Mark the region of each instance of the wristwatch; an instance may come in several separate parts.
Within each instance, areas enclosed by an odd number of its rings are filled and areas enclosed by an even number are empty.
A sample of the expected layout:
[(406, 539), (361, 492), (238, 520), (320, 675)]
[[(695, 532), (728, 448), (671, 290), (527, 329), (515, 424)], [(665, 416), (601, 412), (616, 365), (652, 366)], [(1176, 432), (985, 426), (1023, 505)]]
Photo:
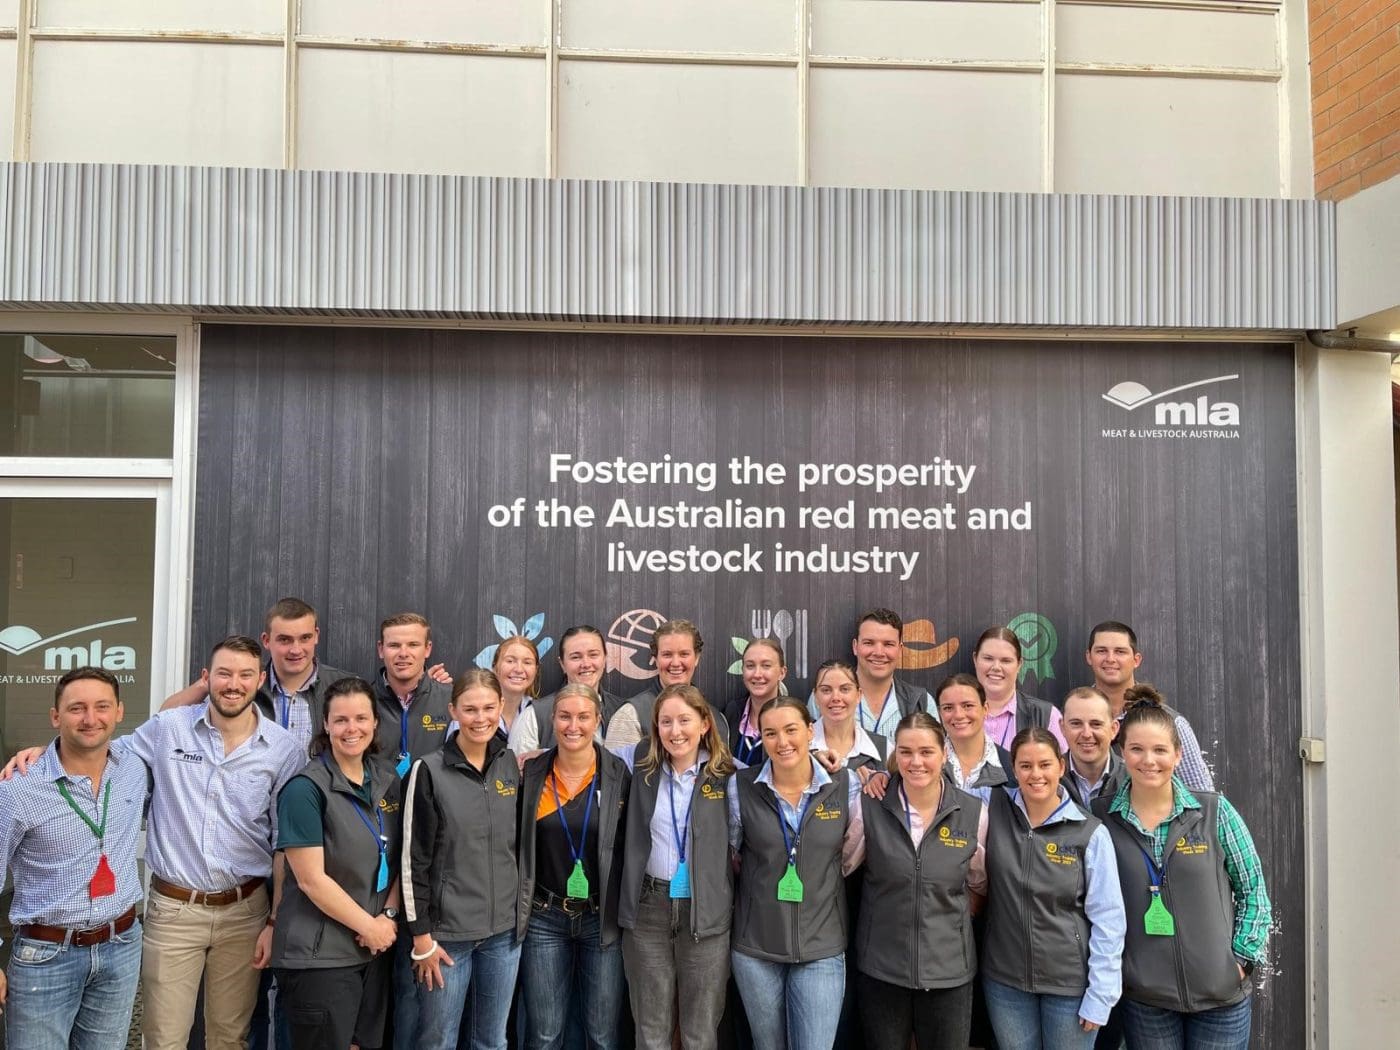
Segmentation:
[(398, 908), (386, 907), (382, 909), (381, 914), (393, 920), (397, 920), (399, 913)]

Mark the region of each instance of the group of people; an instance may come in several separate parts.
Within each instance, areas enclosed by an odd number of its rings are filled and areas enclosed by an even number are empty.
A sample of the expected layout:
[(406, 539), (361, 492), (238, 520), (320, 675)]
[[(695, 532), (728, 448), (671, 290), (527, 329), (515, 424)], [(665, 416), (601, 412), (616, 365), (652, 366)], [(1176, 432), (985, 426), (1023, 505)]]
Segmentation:
[[(17, 755), (0, 790), (4, 862), (14, 881), (12, 961), (0, 987), (11, 1048), (113, 1050), (125, 1045), (139, 975), (143, 992), (142, 1030), (149, 1050), (185, 1050), (200, 1002), (207, 1048), (233, 1050), (269, 1027), (292, 1050), (553, 1048), (581, 1035), (590, 1047), (616, 1047), (628, 1027), (645, 1050), (731, 1046), (736, 1023), (758, 1050), (823, 1050), (860, 1041), (872, 1050), (967, 1048), (983, 1010), (991, 1026), (977, 1041), (1007, 1049), (1076, 1047), (1247, 1047), (1253, 970), (1263, 960), (1271, 912), (1258, 857), (1244, 822), (1215, 787), (1188, 722), (1134, 675), (1143, 658), (1129, 626), (1109, 621), (1091, 630), (1085, 657), (1096, 684), (1072, 690), (1060, 707), (1019, 692), (1020, 640), (1003, 626), (984, 631), (973, 652), (973, 674), (951, 674), (931, 694), (897, 677), (903, 623), (883, 608), (857, 620), (852, 656), (820, 666), (808, 697), (787, 696), (785, 656), (777, 639), (753, 638), (742, 652), (744, 695), (713, 705), (691, 684), (704, 644), (694, 623), (669, 620), (651, 637), (657, 687), (625, 700), (602, 689), (606, 644), (595, 626), (571, 626), (558, 641), (564, 685), (539, 697), (539, 654), (530, 638), (503, 640), (492, 667), (450, 676), (431, 662), (432, 630), (424, 616), (402, 613), (381, 623), (378, 674), (369, 681), (318, 662), (316, 612), (296, 598), (270, 608), (260, 642), (236, 635), (215, 645), (202, 678), (128, 736), (114, 736), (123, 713), (117, 680), (96, 667), (71, 670), (55, 686), (52, 744)], [(144, 815), (150, 889), (141, 921), (137, 839)]]

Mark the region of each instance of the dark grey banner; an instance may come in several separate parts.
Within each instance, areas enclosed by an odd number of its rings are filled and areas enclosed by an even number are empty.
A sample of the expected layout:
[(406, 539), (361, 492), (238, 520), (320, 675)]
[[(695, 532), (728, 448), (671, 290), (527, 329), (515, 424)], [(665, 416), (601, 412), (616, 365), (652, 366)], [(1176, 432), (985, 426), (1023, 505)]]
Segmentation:
[(264, 608), (280, 595), (299, 594), (321, 610), (325, 659), (369, 673), (378, 620), (397, 610), (423, 611), (434, 623), (435, 655), (457, 671), (519, 629), (548, 649), (546, 689), (558, 681), (555, 640), (573, 622), (594, 622), (609, 636), (609, 687), (628, 694), (647, 684), (649, 630), (663, 617), (698, 622), (706, 640), (696, 684), (720, 701), (738, 691), (736, 639), (776, 633), (787, 649), (794, 693), (823, 659), (849, 654), (854, 617), (867, 606), (892, 606), (907, 620), (904, 674), (926, 686), (970, 665), (971, 647), (985, 626), (1010, 623), (1026, 643), (1025, 691), (1054, 700), (1090, 678), (1084, 660), (1087, 628), (1099, 619), (1125, 619), (1137, 629), (1145, 655), (1138, 679), (1152, 681), (1191, 719), (1221, 786), (1241, 808), (1259, 840), (1280, 920), (1256, 1044), (1287, 1044), (1303, 1023), (1300, 694), (1292, 347), (1234, 343), (975, 341), (206, 326), (202, 338), (194, 642), (197, 655), (227, 630), (256, 631)]

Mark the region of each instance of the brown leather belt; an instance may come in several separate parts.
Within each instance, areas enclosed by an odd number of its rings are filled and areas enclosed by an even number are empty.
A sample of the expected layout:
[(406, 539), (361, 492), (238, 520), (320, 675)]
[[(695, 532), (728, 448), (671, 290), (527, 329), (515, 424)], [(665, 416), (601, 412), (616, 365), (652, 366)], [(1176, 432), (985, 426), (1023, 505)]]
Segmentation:
[(41, 924), (24, 925), (17, 928), (17, 934), (30, 939), (59, 944), (67, 943), (77, 947), (86, 947), (103, 943), (131, 928), (136, 921), (136, 910), (134, 906), (112, 922), (85, 930), (77, 930)]
[(218, 907), (230, 905), (247, 898), (266, 884), (266, 877), (255, 877), (236, 887), (224, 891), (206, 892), (193, 890), (172, 884), (153, 874), (150, 879), (151, 887), (165, 896), (189, 903)]

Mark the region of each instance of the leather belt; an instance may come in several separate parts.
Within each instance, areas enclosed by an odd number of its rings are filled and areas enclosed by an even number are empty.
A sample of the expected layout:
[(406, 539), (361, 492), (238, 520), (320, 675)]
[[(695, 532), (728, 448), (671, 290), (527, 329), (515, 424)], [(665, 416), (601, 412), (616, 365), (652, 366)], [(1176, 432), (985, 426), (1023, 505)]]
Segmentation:
[(598, 910), (598, 900), (595, 895), (585, 899), (581, 898), (562, 897), (542, 888), (536, 888), (533, 904), (535, 909), (543, 911), (555, 907), (571, 917)]
[(265, 877), (254, 877), (240, 885), (227, 890), (210, 892), (193, 890), (170, 883), (153, 874), (150, 880), (151, 887), (163, 895), (184, 902), (217, 907), (230, 905), (245, 899), (264, 886), (267, 881)]
[(85, 947), (104, 943), (130, 929), (136, 921), (136, 910), (134, 906), (112, 922), (88, 929), (78, 930), (42, 924), (30, 924), (17, 927), (17, 934), (27, 938), (51, 943), (68, 944), (78, 947)]

